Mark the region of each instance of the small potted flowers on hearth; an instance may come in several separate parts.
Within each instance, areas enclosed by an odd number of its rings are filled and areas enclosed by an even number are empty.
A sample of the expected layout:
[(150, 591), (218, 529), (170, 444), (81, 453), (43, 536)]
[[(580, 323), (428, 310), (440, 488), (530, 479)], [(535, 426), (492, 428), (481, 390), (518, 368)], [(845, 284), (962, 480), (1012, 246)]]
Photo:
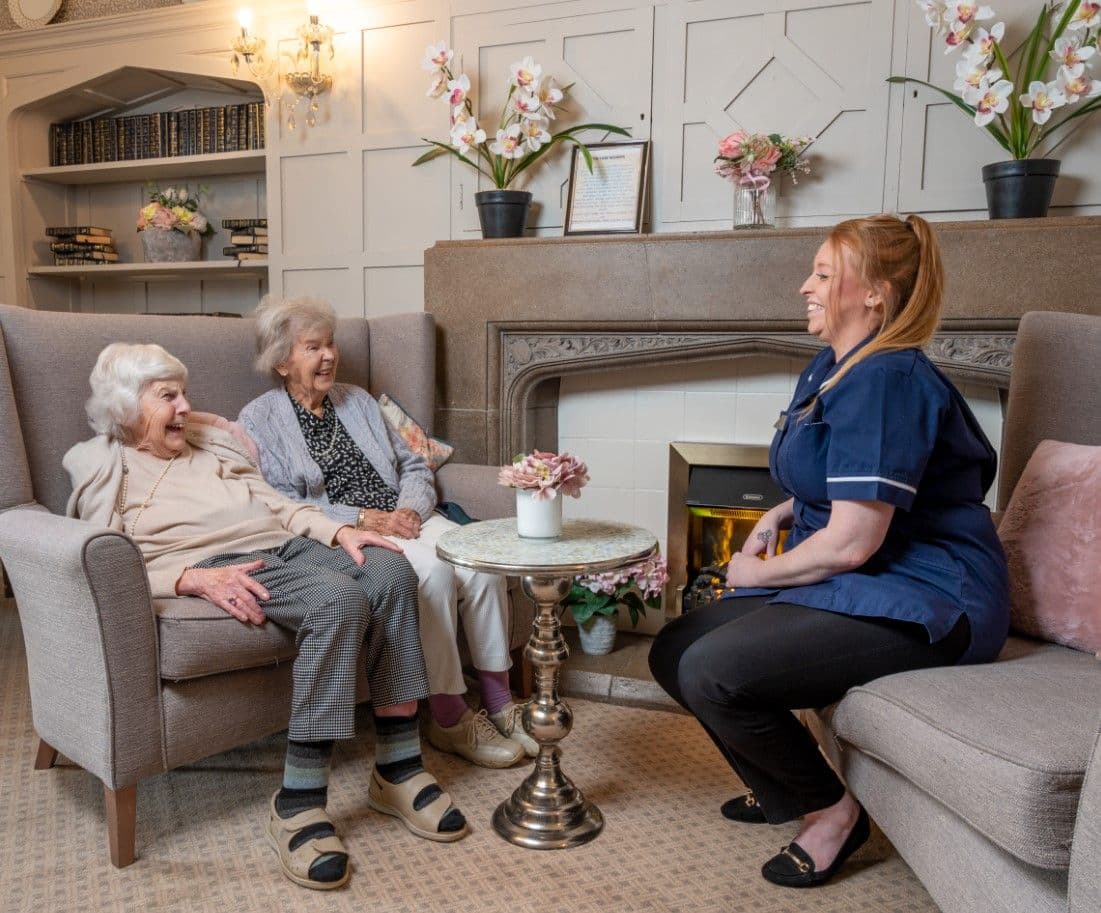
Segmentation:
[(576, 577), (565, 601), (578, 627), (579, 637), (583, 651), (591, 655), (605, 655), (613, 649), (617, 630), (616, 621), (620, 605), (626, 607), (634, 627), (647, 607), (657, 609), (660, 605), (663, 590), (669, 579), (666, 560), (659, 555), (655, 554), (643, 561), (622, 570)]
[(559, 454), (535, 450), (530, 455), (518, 455), (511, 464), (500, 468), (498, 484), (516, 489), (517, 519), (517, 533), (524, 538), (554, 538), (561, 534), (562, 520), (562, 501), (559, 495), (579, 498), (581, 489), (589, 480), (586, 464), (567, 453)]

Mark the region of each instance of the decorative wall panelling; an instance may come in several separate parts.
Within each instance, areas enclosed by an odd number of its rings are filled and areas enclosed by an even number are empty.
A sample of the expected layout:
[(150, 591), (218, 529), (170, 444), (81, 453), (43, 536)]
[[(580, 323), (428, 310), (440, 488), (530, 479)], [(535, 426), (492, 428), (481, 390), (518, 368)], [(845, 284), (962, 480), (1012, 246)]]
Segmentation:
[[(475, 90), (479, 124), (492, 136), (505, 99), (510, 64), (529, 54), (563, 86), (572, 84), (561, 123), (607, 123), (630, 128), (633, 140), (648, 140), (651, 135), (651, 63), (653, 55), (653, 9), (649, 3), (615, 4), (604, 2), (536, 3), (524, 8), (452, 17), (452, 43)], [(528, 223), (539, 233), (560, 234), (564, 223), (570, 156), (569, 147), (559, 147), (535, 170), (533, 179), (520, 186), (533, 192), (533, 214)], [(488, 180), (457, 162), (452, 167), (452, 238), (480, 236), (473, 192), (494, 187)], [(437, 108), (432, 136), (439, 136), (446, 127), (445, 113)], [(586, 142), (601, 142), (601, 135), (591, 132), (582, 137)]]
[[(446, 159), (411, 170), (423, 138), (446, 136), (446, 106), (424, 96), (428, 76), (419, 66), (425, 44), (446, 37), (463, 55), (484, 111), (497, 110), (509, 62), (528, 52), (562, 82), (574, 81), (574, 117), (630, 125), (637, 138), (654, 138), (651, 176), (653, 232), (721, 229), (730, 225), (732, 188), (711, 173), (717, 139), (737, 126), (816, 134), (813, 175), (780, 193), (781, 225), (826, 224), (851, 214), (887, 209), (932, 211), (939, 220), (985, 216), (978, 166), (1003, 155), (987, 136), (929, 93), (885, 84), (891, 72), (906, 72), (950, 85), (955, 58), (940, 53), (913, 0), (573, 0), (524, 4), (516, 0), (363, 0), (354, 4), (326, 3), (321, 14), (337, 28), (336, 91), (324, 100), (319, 125), (288, 132), (282, 121), (270, 125), (266, 175), (257, 193), (270, 194), (271, 290), (312, 291), (332, 298), (341, 314), (377, 314), (423, 307), (422, 251), (439, 239), (477, 236), (473, 172)], [(235, 28), (236, 0), (208, 1), (0, 36), (0, 78), (6, 81), (0, 137), (0, 241), (0, 289), (0, 297), (15, 301), (26, 280), (21, 230), (29, 205), (12, 174), (40, 160), (44, 150), (11, 139), (19, 105), (122, 65), (230, 76), (225, 45)], [(62, 293), (53, 285), (34, 294), (37, 306), (129, 309), (246, 309), (261, 290), (203, 282), (200, 298), (163, 287), (98, 288), (95, 294)], [(1058, 149), (1065, 163), (1056, 201), (1081, 214), (1101, 213), (1100, 131), (1092, 124)], [(535, 233), (555, 236), (561, 229), (568, 155), (562, 154), (535, 175)], [(300, 0), (258, 6), (257, 31), (286, 50), (303, 13)], [(1014, 25), (1035, 0), (997, 0), (994, 8)]]
[(797, 188), (783, 180), (778, 201), (778, 218), (785, 224), (821, 224), (849, 215), (879, 210), (883, 201), (889, 94), (883, 80), (891, 65), (892, 0), (734, 0), (695, 0), (658, 7), (656, 29), (655, 94), (662, 113), (655, 129), (656, 222), (660, 231), (729, 228), (732, 216), (732, 188), (711, 172), (718, 139), (737, 129), (813, 136), (812, 175), (800, 177)]

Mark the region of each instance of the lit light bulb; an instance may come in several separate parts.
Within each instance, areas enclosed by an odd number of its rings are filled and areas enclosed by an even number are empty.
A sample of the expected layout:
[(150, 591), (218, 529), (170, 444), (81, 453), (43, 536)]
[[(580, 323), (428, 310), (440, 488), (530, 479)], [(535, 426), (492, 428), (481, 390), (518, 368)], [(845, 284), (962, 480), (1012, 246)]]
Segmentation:
[(238, 21), (243, 34), (246, 35), (252, 27), (253, 23), (253, 14), (251, 10), (247, 8), (241, 8), (238, 13)]
[(320, 13), (320, 4), (319, 0), (307, 0), (306, 5), (306, 9), (308, 17), (317, 17)]

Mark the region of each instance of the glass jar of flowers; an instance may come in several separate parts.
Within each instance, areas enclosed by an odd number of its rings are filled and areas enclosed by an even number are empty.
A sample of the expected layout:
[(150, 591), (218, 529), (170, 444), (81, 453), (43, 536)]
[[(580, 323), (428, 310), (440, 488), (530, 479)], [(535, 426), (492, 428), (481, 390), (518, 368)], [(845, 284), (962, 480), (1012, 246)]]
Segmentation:
[(621, 605), (628, 611), (632, 626), (636, 626), (647, 607), (656, 609), (660, 606), (662, 593), (669, 579), (666, 559), (655, 554), (643, 561), (623, 569), (610, 572), (576, 577), (565, 601), (577, 625), (582, 649), (590, 655), (606, 655), (613, 648), (616, 635), (616, 618)]
[(735, 184), (734, 228), (772, 228), (775, 223), (776, 185), (772, 175), (787, 174), (797, 183), (796, 174), (809, 172), (809, 163), (801, 157), (813, 139), (809, 137), (788, 138), (778, 134), (750, 134), (743, 130), (739, 130), (720, 140), (719, 154), (715, 159), (715, 173)]
[(562, 520), (562, 500), (559, 495), (579, 498), (581, 489), (589, 480), (586, 464), (567, 453), (558, 454), (534, 450), (530, 455), (517, 455), (512, 464), (500, 468), (498, 484), (516, 489), (517, 533), (524, 538), (555, 538), (561, 534)]
[(146, 185), (149, 203), (139, 210), (137, 227), (142, 243), (146, 262), (179, 262), (200, 260), (201, 237), (213, 233), (214, 229), (199, 208), (198, 193), (193, 194), (184, 187), (169, 187), (161, 191), (151, 182)]
[(588, 123), (550, 132), (551, 123), (562, 113), (571, 85), (559, 86), (530, 55), (511, 65), (506, 100), (493, 132), (488, 133), (477, 121), (471, 99), (471, 79), (462, 72), (456, 76), (451, 67), (455, 53), (444, 41), (428, 47), (421, 67), (433, 73), (427, 96), (444, 100), (449, 108), (450, 134), (448, 143), (423, 139), (433, 147), (413, 162), (414, 167), (448, 153), (486, 178), (497, 189), (475, 192), (475, 199), (484, 238), (518, 237), (522, 235), (532, 193), (507, 189), (560, 143), (577, 146), (590, 172), (594, 169), (591, 155), (577, 135), (589, 131), (630, 137), (628, 129), (608, 124)]

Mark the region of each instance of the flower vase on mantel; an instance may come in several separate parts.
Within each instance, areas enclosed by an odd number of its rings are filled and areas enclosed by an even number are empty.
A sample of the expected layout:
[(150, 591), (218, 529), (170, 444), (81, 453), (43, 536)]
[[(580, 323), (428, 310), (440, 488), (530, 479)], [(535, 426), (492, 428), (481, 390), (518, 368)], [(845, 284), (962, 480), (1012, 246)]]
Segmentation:
[(517, 522), (517, 533), (521, 538), (544, 539), (556, 538), (561, 535), (562, 525), (562, 497), (536, 499), (531, 491), (517, 489), (516, 494)]
[(739, 183), (735, 185), (733, 229), (775, 228), (776, 182), (769, 182), (763, 186), (751, 183), (745, 184)]

